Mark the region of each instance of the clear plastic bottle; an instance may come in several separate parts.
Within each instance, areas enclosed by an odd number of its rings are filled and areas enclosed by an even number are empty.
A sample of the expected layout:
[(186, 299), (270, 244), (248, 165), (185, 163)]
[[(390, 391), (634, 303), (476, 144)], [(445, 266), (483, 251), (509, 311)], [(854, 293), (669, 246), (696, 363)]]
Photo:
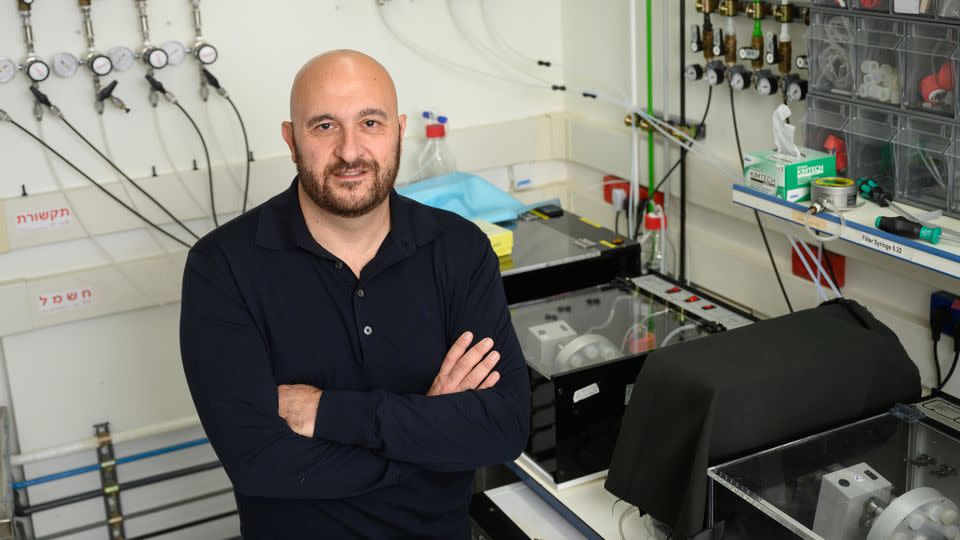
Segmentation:
[(653, 211), (649, 211), (645, 214), (644, 223), (644, 228), (645, 232), (641, 238), (642, 265), (644, 269), (651, 270), (655, 270), (663, 273), (665, 269), (664, 249), (666, 237), (665, 233), (666, 225), (666, 216), (661, 207), (657, 205)]
[(445, 128), (446, 118), (441, 116), (436, 123), (426, 125), (426, 132), (427, 142), (418, 159), (418, 174), (414, 176), (419, 180), (436, 177), (456, 171), (455, 158), (445, 139)]

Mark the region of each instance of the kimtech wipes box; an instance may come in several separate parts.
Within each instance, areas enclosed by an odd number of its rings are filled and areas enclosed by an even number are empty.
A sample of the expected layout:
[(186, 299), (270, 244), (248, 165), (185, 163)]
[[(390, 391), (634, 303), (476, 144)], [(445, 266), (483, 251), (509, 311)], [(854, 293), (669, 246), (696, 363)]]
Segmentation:
[(782, 154), (775, 150), (769, 150), (750, 153), (744, 156), (746, 186), (770, 195), (774, 195), (789, 202), (799, 202), (809, 200), (811, 181), (817, 178), (836, 176), (835, 155), (799, 147), (800, 154), (799, 158)]
[(747, 186), (758, 191), (792, 202), (809, 200), (812, 179), (836, 176), (836, 161), (833, 155), (797, 146), (794, 142), (795, 126), (786, 123), (792, 111), (786, 105), (782, 105), (774, 111), (772, 118), (772, 134), (776, 149), (750, 153), (744, 156), (744, 173)]

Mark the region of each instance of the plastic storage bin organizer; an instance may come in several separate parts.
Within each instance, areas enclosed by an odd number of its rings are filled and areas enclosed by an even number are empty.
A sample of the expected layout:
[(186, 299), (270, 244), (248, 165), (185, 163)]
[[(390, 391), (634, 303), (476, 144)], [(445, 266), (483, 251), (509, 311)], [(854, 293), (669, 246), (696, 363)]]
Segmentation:
[(832, 93), (845, 96), (852, 96), (854, 72), (852, 65), (851, 47), (854, 28), (854, 18), (849, 16), (815, 13), (810, 28), (806, 34), (808, 46), (808, 56), (810, 63), (810, 88), (826, 93)]
[(896, 150), (897, 192), (898, 197), (923, 208), (948, 210), (949, 185), (953, 168), (950, 162), (950, 150), (953, 127), (936, 121), (906, 118), (900, 131), (894, 139)]
[(939, 0), (937, 11), (938, 15), (943, 18), (960, 18), (960, 0)]
[(893, 0), (892, 7), (892, 12), (900, 14), (926, 16), (933, 17), (936, 13), (936, 8), (937, 0)]
[[(951, 165), (951, 170), (949, 186), (951, 195), (949, 199), (950, 210), (948, 214), (956, 218), (960, 218), (960, 177), (960, 147), (960, 142), (955, 141), (948, 150), (948, 155)], [(960, 135), (960, 128), (956, 128), (957, 135)]]
[(847, 163), (849, 154), (847, 150), (844, 130), (848, 117), (846, 106), (820, 98), (808, 100), (808, 110), (803, 119), (804, 146), (812, 149), (834, 154), (836, 158), (837, 173), (841, 176), (847, 174)]
[(896, 193), (896, 181), (895, 156), (893, 140), (896, 135), (900, 120), (898, 113), (881, 111), (857, 107), (854, 112), (845, 129), (847, 145), (848, 175), (852, 178), (872, 177), (876, 179), (882, 188), (890, 193)]
[(841, 4), (841, 0), (812, 0), (811, 3), (814, 6), (819, 6), (837, 8), (847, 8), (849, 3), (845, 1)]
[(953, 118), (956, 110), (955, 82), (957, 39), (958, 29), (920, 24), (911, 24), (908, 29), (907, 35), (902, 39), (898, 47), (901, 70), (900, 78), (902, 99), (905, 108), (939, 114)]
[(900, 106), (899, 64), (898, 49), (902, 36), (903, 24), (891, 21), (865, 18), (860, 18), (858, 28), (854, 34), (853, 41), (854, 92), (856, 97), (895, 106)]
[[(848, 0), (848, 2), (853, 9), (867, 10), (871, 11), (887, 13), (890, 11), (891, 4), (891, 0), (852, 0), (852, 2)], [(893, 0), (896, 2), (900, 0)]]

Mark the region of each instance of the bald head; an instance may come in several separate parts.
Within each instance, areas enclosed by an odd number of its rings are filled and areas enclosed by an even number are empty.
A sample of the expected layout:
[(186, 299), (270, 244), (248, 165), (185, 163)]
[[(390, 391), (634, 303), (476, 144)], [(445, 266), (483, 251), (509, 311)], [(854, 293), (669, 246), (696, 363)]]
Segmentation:
[(345, 217), (361, 216), (383, 205), (394, 184), (399, 166), (402, 139), (406, 124), (406, 116), (398, 114), (397, 95), (393, 80), (382, 65), (371, 57), (356, 51), (338, 50), (319, 55), (305, 64), (295, 78), (290, 97), (290, 120), (282, 124), (282, 134), (290, 149), (292, 159), (297, 165), (299, 182), (304, 193), (323, 211)]
[(393, 80), (387, 71), (378, 61), (367, 55), (357, 51), (344, 49), (326, 52), (311, 59), (300, 69), (294, 80), (290, 96), (290, 116), (295, 125), (306, 116), (312, 102), (323, 99), (325, 95), (331, 93), (342, 95), (346, 92), (361, 90), (365, 96), (369, 94), (372, 99), (380, 100), (389, 109), (384, 112), (394, 117), (397, 113), (397, 94)]

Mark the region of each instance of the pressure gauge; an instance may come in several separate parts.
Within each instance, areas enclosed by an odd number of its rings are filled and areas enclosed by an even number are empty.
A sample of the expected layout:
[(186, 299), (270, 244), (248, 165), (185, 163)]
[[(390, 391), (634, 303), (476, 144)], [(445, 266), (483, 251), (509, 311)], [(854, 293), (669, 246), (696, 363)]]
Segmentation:
[(113, 63), (109, 57), (98, 53), (94, 53), (88, 57), (86, 61), (87, 65), (96, 76), (105, 76), (112, 72), (113, 68), (114, 68)]
[(163, 51), (167, 54), (169, 63), (171, 65), (177, 65), (186, 57), (186, 49), (184, 45), (176, 41), (167, 41), (162, 46)]
[(73, 77), (79, 68), (79, 60), (70, 53), (62, 52), (52, 57), (52, 67), (54, 72), (58, 77), (65, 78)]
[(759, 94), (763, 96), (771, 96), (777, 93), (779, 86), (779, 82), (778, 77), (768, 70), (764, 70), (756, 74), (756, 87)]
[(218, 58), (218, 52), (216, 48), (209, 44), (203, 44), (196, 48), (196, 56), (200, 63), (207, 65), (213, 64)]
[(17, 66), (15, 62), (8, 58), (0, 57), (0, 83), (7, 83), (15, 77), (17, 70)]
[(712, 86), (716, 86), (724, 82), (725, 67), (722, 62), (716, 61), (708, 64), (705, 74), (706, 83)]
[(698, 81), (702, 79), (704, 74), (703, 67), (697, 64), (693, 64), (686, 67), (684, 71), (685, 78), (689, 81)]
[(34, 82), (41, 82), (47, 79), (50, 74), (50, 68), (44, 61), (34, 58), (30, 58), (26, 63), (25, 70), (29, 78)]
[(121, 72), (125, 72), (133, 67), (135, 60), (135, 55), (131, 49), (124, 47), (116, 47), (108, 50), (108, 56), (115, 69)]
[(169, 62), (169, 58), (167, 54), (163, 49), (157, 48), (151, 48), (145, 50), (142, 57), (148, 66), (154, 69), (161, 69), (167, 66)]
[(785, 95), (789, 101), (796, 102), (804, 100), (806, 97), (808, 89), (808, 82), (799, 78), (797, 75), (790, 75), (785, 77), (784, 86)]
[(751, 86), (753, 73), (738, 65), (737, 67), (731, 68), (729, 78), (731, 87), (735, 90), (740, 91)]

